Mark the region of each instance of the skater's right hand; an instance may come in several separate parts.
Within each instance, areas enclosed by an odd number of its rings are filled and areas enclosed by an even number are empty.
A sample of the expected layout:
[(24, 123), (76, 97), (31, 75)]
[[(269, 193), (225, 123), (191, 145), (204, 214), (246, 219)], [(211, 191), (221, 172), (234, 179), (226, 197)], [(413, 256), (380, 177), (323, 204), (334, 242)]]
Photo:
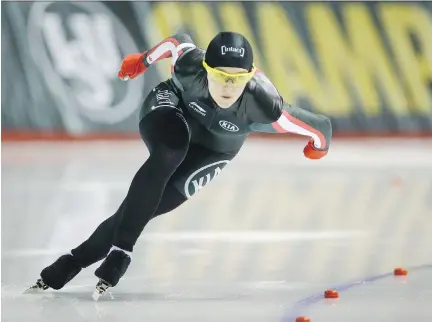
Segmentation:
[(124, 57), (119, 73), (118, 72), (118, 77), (123, 80), (127, 80), (128, 78), (132, 79), (144, 73), (147, 69), (148, 68), (144, 65), (143, 58), (145, 56), (146, 52), (142, 53), (136, 54), (130, 54), (125, 57)]

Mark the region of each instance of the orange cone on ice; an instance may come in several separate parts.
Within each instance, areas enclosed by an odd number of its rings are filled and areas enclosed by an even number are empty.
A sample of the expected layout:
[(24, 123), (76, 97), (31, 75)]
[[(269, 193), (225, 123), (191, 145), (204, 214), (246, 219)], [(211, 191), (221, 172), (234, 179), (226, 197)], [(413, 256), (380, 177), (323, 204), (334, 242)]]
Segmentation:
[(337, 298), (339, 297), (339, 293), (337, 291), (333, 290), (326, 290), (324, 294), (324, 297), (327, 298), (333, 298), (331, 299)]
[(307, 317), (301, 316), (296, 318), (296, 322), (311, 322), (311, 320)]
[(406, 276), (408, 273), (406, 269), (402, 268), (395, 268), (394, 271), (394, 275), (397, 276)]

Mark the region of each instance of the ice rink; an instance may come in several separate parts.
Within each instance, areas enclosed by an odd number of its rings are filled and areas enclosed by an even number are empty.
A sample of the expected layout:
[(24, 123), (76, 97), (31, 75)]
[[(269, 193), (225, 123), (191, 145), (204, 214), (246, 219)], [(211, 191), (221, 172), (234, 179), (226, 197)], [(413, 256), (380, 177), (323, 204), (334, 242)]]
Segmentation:
[[(432, 322), (432, 140), (389, 140), (335, 141), (328, 156), (321, 161), (309, 161), (301, 153), (306, 140), (270, 141), (255, 139), (247, 142), (240, 154), (217, 178), (185, 204), (171, 213), (155, 219), (147, 226), (134, 251), (131, 266), (121, 282), (96, 303), (90, 298), (97, 280), (93, 275), (96, 265), (87, 268), (62, 290), (35, 295), (22, 295), (23, 291), (35, 282), (43, 268), (87, 238), (97, 225), (116, 210), (126, 193), (130, 180), (148, 154), (140, 141), (115, 142), (35, 143), (2, 143), (2, 202), (1, 206), (2, 280), (2, 322), (13, 322), (150, 321), (159, 322), (294, 322), (297, 316), (308, 316), (312, 322)], [(337, 300), (322, 299), (325, 289), (338, 289), (341, 297)], [(392, 273), (395, 267), (408, 268), (408, 277), (394, 277)]]

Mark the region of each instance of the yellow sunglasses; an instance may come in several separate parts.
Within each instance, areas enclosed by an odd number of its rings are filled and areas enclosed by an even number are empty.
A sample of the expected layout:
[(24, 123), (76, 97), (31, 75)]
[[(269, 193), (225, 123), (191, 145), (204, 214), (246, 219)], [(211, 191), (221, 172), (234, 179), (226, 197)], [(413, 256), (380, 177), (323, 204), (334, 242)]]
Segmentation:
[(202, 64), (212, 79), (222, 84), (224, 84), (230, 80), (234, 84), (244, 84), (248, 82), (253, 76), (256, 71), (256, 67), (253, 65), (252, 71), (245, 73), (241, 73), (231, 74), (211, 67), (207, 65), (205, 61), (203, 60)]

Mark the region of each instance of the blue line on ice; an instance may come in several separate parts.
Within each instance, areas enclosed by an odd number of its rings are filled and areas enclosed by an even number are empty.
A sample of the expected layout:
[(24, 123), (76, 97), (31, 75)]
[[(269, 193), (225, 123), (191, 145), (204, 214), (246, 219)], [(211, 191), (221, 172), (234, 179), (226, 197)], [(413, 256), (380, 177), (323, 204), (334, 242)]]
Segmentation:
[[(284, 316), (281, 322), (295, 322), (297, 317), (307, 315), (306, 311), (309, 307), (323, 299), (324, 299), (324, 290), (321, 292), (302, 299), (296, 302), (290, 310)], [(332, 289), (337, 291), (340, 293), (352, 288), (361, 286), (365, 284), (377, 281), (387, 277), (393, 276), (393, 272), (388, 273), (366, 277), (356, 281), (343, 284), (338, 286), (328, 287), (328, 289)], [(432, 264), (425, 264), (421, 265), (407, 268), (409, 272), (412, 271), (430, 269), (432, 268)]]

